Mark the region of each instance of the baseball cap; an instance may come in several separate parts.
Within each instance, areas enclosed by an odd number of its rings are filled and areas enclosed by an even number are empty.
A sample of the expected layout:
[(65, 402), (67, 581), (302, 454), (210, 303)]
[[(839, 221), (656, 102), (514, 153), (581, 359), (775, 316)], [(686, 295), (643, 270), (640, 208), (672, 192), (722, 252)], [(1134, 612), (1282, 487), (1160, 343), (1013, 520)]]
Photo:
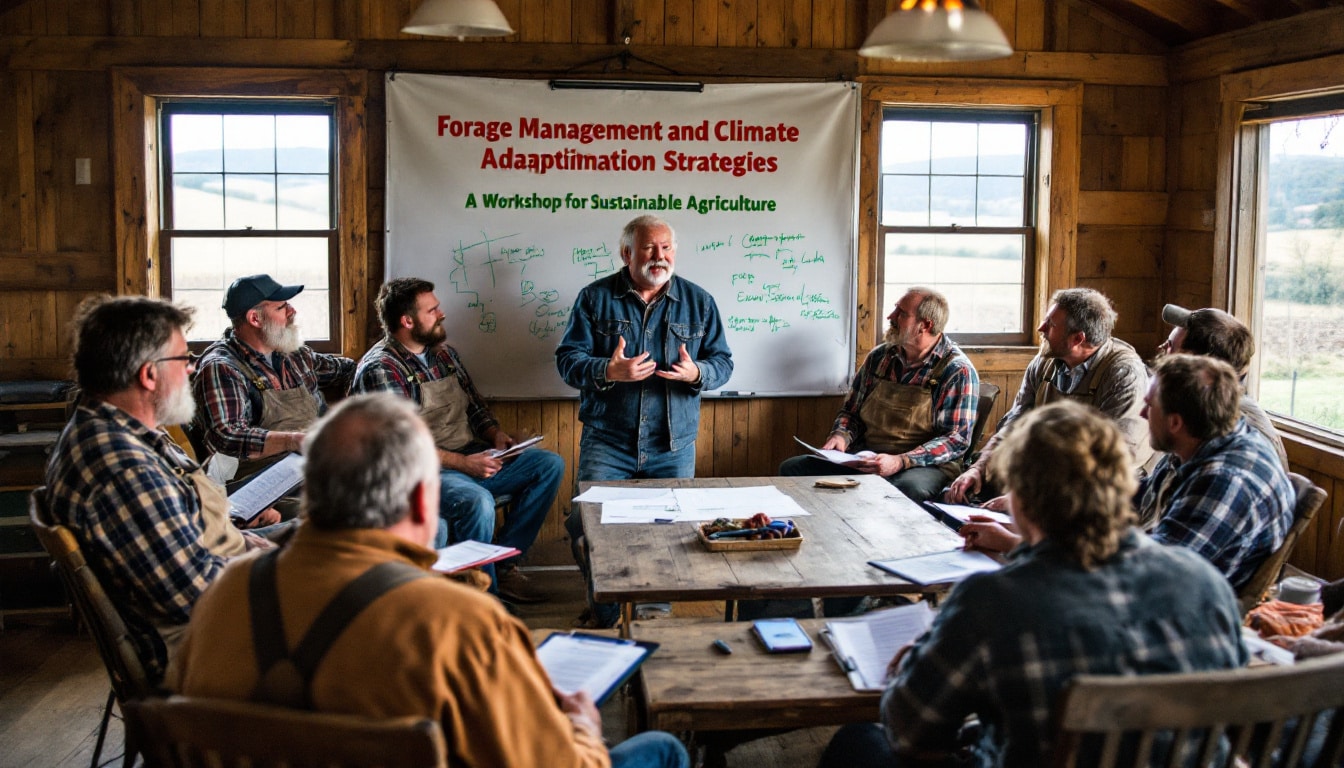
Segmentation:
[(1161, 312), (1163, 321), (1170, 325), (1179, 327), (1188, 328), (1191, 317), (1197, 314), (1203, 315), (1208, 313), (1221, 322), (1240, 324), (1234, 317), (1222, 310), (1214, 308), (1205, 308), (1197, 310), (1191, 310), (1172, 304), (1166, 304)]
[(286, 301), (303, 291), (304, 285), (283, 286), (267, 274), (260, 274), (237, 278), (228, 289), (222, 306), (230, 319), (235, 319), (263, 301)]

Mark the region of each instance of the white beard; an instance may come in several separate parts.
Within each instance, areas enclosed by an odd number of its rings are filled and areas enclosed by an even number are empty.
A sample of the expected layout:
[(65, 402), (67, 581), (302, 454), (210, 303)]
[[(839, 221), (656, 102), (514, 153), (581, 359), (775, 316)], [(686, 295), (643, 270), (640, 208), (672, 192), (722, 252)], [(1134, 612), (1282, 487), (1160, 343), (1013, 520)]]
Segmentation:
[(263, 323), (262, 330), (263, 338), (267, 346), (283, 354), (290, 354), (297, 351), (303, 344), (303, 340), (296, 325), (291, 324), (287, 325)]
[[(641, 266), (639, 270), (641, 276), (646, 283), (656, 288), (661, 287), (669, 281), (674, 272), (673, 265), (668, 262), (650, 262)], [(664, 269), (662, 273), (655, 275), (652, 269), (656, 267), (660, 267)]]
[(156, 400), (154, 408), (156, 421), (162, 426), (187, 424), (194, 418), (196, 407), (189, 384), (185, 382), (165, 398)]

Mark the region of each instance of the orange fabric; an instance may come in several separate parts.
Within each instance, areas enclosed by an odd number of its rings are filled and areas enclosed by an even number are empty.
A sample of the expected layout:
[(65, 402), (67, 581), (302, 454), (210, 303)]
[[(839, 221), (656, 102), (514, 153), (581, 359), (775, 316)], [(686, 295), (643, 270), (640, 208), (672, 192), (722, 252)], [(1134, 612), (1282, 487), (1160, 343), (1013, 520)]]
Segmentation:
[(1324, 624), (1323, 607), (1320, 603), (1303, 605), (1274, 600), (1261, 604), (1252, 610), (1245, 619), (1245, 625), (1257, 631), (1265, 639), (1272, 640), (1276, 637), (1303, 637)]

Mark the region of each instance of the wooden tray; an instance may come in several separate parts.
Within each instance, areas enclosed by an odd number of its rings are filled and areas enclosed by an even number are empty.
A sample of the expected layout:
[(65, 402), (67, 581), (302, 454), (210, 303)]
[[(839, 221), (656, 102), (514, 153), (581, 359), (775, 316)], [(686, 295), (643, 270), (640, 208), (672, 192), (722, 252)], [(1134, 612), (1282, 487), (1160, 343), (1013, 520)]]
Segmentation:
[(751, 540), (730, 538), (722, 540), (710, 540), (705, 532), (705, 528), (710, 523), (702, 523), (696, 528), (698, 538), (708, 551), (716, 552), (731, 551), (792, 550), (798, 550), (804, 540), (800, 530), (797, 526), (785, 537), (774, 539)]

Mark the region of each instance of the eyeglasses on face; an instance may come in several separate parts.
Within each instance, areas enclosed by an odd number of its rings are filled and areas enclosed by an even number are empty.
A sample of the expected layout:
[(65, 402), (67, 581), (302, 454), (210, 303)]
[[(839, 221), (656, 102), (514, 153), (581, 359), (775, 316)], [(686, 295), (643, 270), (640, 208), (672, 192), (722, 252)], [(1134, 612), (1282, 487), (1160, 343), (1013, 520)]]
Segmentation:
[(202, 355), (193, 353), (189, 353), (183, 355), (158, 358), (151, 360), (152, 363), (158, 363), (172, 361), (182, 361), (189, 367), (196, 367)]

